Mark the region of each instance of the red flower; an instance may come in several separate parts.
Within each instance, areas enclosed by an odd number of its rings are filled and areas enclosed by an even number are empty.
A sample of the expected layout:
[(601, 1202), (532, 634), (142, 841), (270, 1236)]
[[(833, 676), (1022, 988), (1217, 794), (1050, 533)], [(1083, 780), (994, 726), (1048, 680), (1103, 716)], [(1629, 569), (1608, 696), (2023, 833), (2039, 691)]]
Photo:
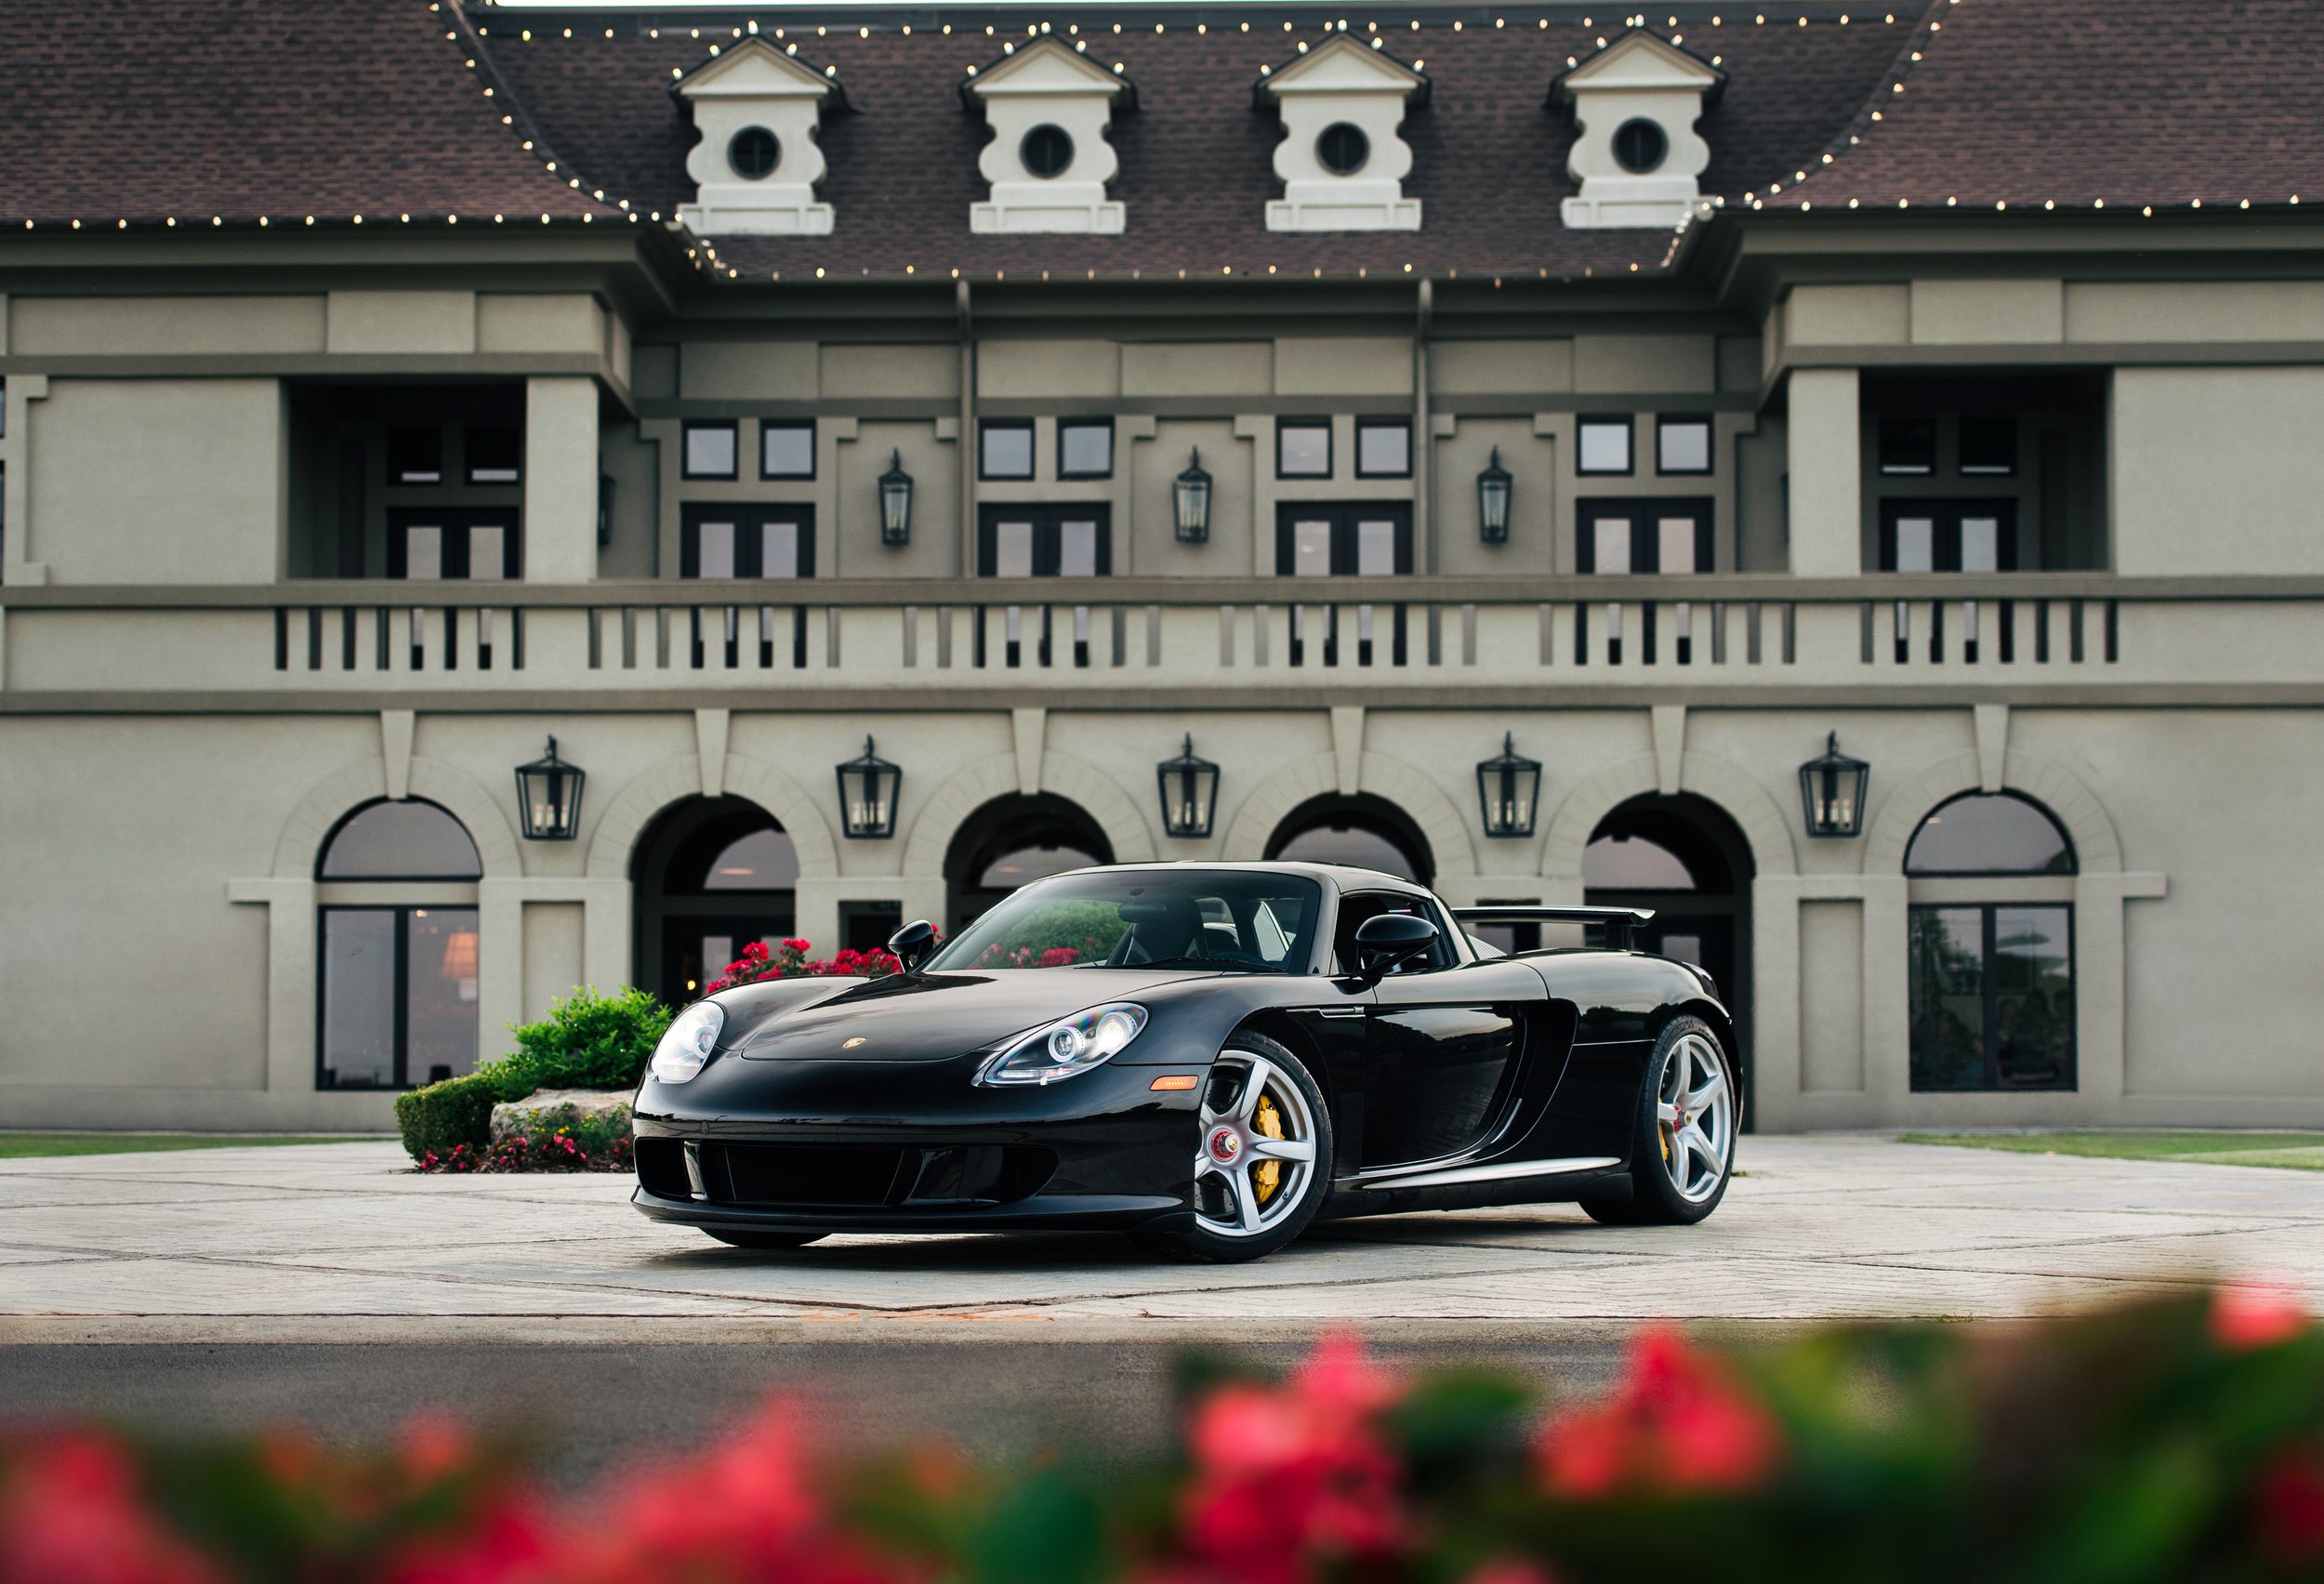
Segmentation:
[(762, 962), (770, 956), (765, 942), (751, 942), (746, 946), (742, 955), (743, 960), (748, 962)]
[(2307, 1328), (2309, 1318), (2296, 1297), (2280, 1288), (2261, 1285), (2233, 1284), (2220, 1287), (2214, 1295), (2209, 1317), (2209, 1331), (2214, 1342), (2226, 1351), (2240, 1352), (2278, 1345), (2300, 1337)]
[(786, 950), (802, 954), (811, 949), (811, 942), (803, 938), (786, 938), (782, 944)]
[(1780, 1434), (1770, 1414), (1670, 1328), (1657, 1327), (1642, 1330), (1634, 1341), (1624, 1379), (1610, 1399), (1558, 1415), (1547, 1426), (1538, 1450), (1544, 1481), (1556, 1495), (1573, 1499), (1594, 1499), (1625, 1484), (1670, 1492), (1738, 1491), (1754, 1488), (1769, 1474), (1780, 1455)]
[(0, 1480), (0, 1579), (42, 1584), (212, 1584), (218, 1575), (209, 1562), (152, 1518), (139, 1501), (137, 1472), (126, 1454), (108, 1439), (75, 1432), (29, 1445)]
[(2282, 1451), (2261, 1473), (2255, 1491), (2258, 1524), (2262, 1547), (2278, 1561), (2295, 1565), (2324, 1559), (2324, 1458), (2311, 1447)]

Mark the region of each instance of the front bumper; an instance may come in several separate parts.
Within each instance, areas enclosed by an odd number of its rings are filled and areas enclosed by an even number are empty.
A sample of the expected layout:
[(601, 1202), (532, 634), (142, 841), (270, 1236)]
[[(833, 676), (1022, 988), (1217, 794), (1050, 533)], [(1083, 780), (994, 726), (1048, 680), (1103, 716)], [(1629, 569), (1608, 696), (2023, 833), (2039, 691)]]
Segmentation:
[(925, 1063), (715, 1061), (689, 1085), (645, 1084), (634, 1110), (640, 1184), (631, 1202), (654, 1220), (739, 1230), (941, 1232), (1076, 1226), (1129, 1228), (1185, 1211), (1192, 1195), (1199, 1090), (1153, 1091), (1151, 1083), (1170, 1067), (1112, 1065), (1047, 1087), (984, 1089), (973, 1085), (974, 1059)]

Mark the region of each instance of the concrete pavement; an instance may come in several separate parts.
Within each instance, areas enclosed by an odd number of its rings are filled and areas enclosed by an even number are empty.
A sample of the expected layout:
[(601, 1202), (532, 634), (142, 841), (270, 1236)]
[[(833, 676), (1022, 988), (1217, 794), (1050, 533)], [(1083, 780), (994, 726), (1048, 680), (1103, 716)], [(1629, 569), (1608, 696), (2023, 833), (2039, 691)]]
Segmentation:
[(1288, 1339), (1338, 1321), (1408, 1337), (1645, 1318), (1791, 1322), (1833, 1316), (2010, 1317), (2220, 1274), (2266, 1275), (2324, 1305), (2324, 1173), (2049, 1156), (1913, 1145), (1866, 1135), (1747, 1137), (1738, 1179), (1718, 1214), (1694, 1229), (1599, 1228), (1568, 1206), (1337, 1222), (1261, 1263), (1228, 1268), (1159, 1264), (1111, 1234), (842, 1237), (784, 1255), (735, 1250), (635, 1214), (623, 1176), (419, 1177), (391, 1142), (0, 1161), (0, 1337), (20, 1342), (111, 1340), (723, 1340), (962, 1338)]

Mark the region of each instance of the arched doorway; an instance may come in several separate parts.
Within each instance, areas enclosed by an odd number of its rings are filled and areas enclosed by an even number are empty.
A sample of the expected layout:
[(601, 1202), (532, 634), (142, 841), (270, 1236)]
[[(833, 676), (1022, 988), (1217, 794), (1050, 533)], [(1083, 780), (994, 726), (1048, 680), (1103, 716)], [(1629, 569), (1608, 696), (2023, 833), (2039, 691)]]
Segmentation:
[(742, 798), (687, 799), (663, 812), (640, 842), (632, 861), (636, 983), (654, 990), (669, 1006), (687, 1004), (753, 941), (786, 938), (795, 929), (795, 891), (799, 867), (791, 838), (766, 811)]
[(1094, 819), (1074, 802), (1053, 794), (1003, 796), (981, 807), (956, 832), (946, 858), (949, 931), (957, 931), (1020, 886), (1045, 876), (1114, 861), (1111, 845)]
[(1266, 859), (1342, 865), (1377, 870), (1426, 886), (1433, 881), (1433, 853), (1418, 825), (1397, 806), (1367, 793), (1348, 797), (1329, 795), (1314, 799), (1293, 810), (1275, 829), (1265, 849)]
[(1695, 963), (1711, 973), (1723, 1002), (1736, 1017), (1748, 1122), (1752, 1078), (1750, 1033), (1750, 900), (1754, 866), (1747, 838), (1723, 809), (1697, 795), (1635, 798), (1610, 812), (1595, 829), (1582, 859), (1585, 899), (1589, 904), (1652, 908), (1657, 917), (1636, 932), (1639, 948)]

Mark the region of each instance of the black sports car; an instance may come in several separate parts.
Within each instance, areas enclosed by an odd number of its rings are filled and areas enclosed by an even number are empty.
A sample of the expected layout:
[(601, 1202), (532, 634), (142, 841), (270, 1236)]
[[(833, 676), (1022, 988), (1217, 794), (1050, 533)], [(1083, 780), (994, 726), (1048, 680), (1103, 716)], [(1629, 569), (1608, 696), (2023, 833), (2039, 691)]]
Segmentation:
[[(1314, 1217), (1577, 1200), (1600, 1221), (1684, 1223), (1708, 1216), (1726, 1189), (1739, 1115), (1734, 1027), (1707, 973), (1625, 947), (1638, 912), (1579, 908), (1447, 908), (1424, 889), (1363, 869), (1280, 863), (1142, 865), (1075, 870), (1026, 885), (939, 948), (927, 923), (909, 925), (891, 943), (906, 971), (879, 979), (782, 979), (724, 991), (689, 1008), (673, 1022), (635, 1099), (637, 1207), (745, 1248), (792, 1248), (834, 1232), (1115, 1227), (1182, 1256), (1238, 1261), (1280, 1248)], [(1489, 921), (1588, 921), (1605, 931), (1616, 949), (1565, 948), (1504, 955), (1457, 926)]]

